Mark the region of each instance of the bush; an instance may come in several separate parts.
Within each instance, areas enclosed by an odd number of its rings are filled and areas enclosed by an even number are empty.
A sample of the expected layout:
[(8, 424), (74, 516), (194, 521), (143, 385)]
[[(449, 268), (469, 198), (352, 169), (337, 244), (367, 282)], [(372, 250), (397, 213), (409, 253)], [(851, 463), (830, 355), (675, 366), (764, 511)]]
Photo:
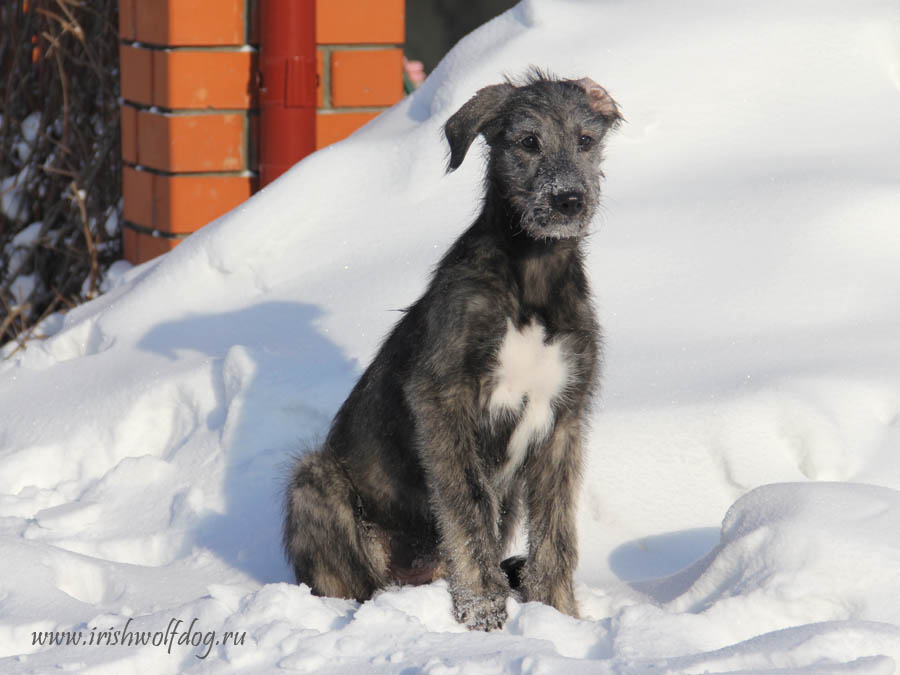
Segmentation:
[(0, 343), (36, 337), (34, 327), (43, 317), (97, 295), (104, 270), (121, 255), (119, 224), (121, 217), (121, 166), (117, 19), (117, 0), (4, 0), (0, 5), (0, 233)]

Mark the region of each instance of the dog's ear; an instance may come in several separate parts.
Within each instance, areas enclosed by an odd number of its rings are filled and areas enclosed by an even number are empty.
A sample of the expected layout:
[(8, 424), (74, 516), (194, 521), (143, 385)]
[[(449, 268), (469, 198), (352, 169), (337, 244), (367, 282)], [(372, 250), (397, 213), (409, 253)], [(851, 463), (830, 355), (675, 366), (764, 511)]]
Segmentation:
[(618, 105), (615, 101), (604, 88), (589, 78), (586, 77), (574, 82), (584, 89), (588, 97), (589, 104), (592, 109), (599, 114), (606, 120), (609, 127), (614, 127), (624, 119), (620, 112)]
[(448, 171), (454, 170), (460, 166), (471, 144), (479, 133), (482, 133), (499, 112), (503, 104), (515, 87), (507, 82), (482, 88), (449, 119), (444, 126), (444, 130), (451, 152)]

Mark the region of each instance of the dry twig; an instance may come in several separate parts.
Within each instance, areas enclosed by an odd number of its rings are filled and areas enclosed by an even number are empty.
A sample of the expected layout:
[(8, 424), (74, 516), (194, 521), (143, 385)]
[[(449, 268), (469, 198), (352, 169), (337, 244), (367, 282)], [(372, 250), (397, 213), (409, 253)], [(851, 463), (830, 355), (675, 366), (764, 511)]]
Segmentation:
[[(21, 349), (25, 339), (34, 337), (33, 327), (51, 312), (60, 311), (97, 294), (105, 268), (122, 255), (117, 227), (108, 232), (105, 224), (112, 214), (120, 215), (121, 171), (119, 134), (117, 0), (5, 0), (0, 3), (0, 74), (0, 114), (0, 190), (3, 207), (0, 211), (0, 343), (16, 338)], [(24, 299), (16, 296), (23, 288), (29, 291)], [(30, 226), (29, 233), (12, 242)]]

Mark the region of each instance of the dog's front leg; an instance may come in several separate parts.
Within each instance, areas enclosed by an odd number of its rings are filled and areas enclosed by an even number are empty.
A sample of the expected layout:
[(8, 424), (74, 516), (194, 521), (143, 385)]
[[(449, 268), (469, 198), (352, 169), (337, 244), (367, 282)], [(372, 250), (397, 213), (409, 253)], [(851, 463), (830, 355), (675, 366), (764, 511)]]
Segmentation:
[(578, 613), (573, 590), (573, 575), (578, 559), (575, 516), (581, 467), (581, 430), (578, 416), (570, 414), (559, 420), (549, 441), (544, 447), (530, 455), (526, 467), (526, 495), (529, 547), (527, 560), (521, 573), (521, 593), (525, 601), (538, 601), (553, 606), (561, 612), (576, 617)]
[(485, 477), (483, 461), (476, 445), (474, 413), (460, 402), (460, 398), (443, 389), (439, 394), (416, 397), (416, 420), (419, 444), (428, 483), (432, 509), (437, 521), (442, 557), (449, 566), (449, 582), (455, 618), (471, 629), (490, 630), (501, 628), (506, 619), (505, 603), (509, 592), (509, 586), (500, 568), (499, 499)]

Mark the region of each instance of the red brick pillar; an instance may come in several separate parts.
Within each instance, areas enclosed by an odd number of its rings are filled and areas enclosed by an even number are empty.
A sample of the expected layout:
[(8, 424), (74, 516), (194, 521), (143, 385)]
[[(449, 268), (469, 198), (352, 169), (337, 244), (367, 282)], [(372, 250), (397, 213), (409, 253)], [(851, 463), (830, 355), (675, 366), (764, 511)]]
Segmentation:
[[(125, 258), (136, 264), (172, 249), (186, 236), (246, 200), (257, 187), (257, 49), (256, 6), (266, 0), (119, 0), (122, 132), (124, 220), (123, 243)], [(404, 0), (317, 0), (318, 111), (316, 117), (316, 148), (340, 140), (402, 97), (402, 44), (404, 36)]]
[(255, 104), (255, 51), (249, 46), (252, 41), (249, 9), (242, 0), (119, 0), (121, 69), (124, 221), (123, 240), (125, 258), (137, 264), (173, 248), (183, 237), (244, 201), (254, 189), (250, 110)]

